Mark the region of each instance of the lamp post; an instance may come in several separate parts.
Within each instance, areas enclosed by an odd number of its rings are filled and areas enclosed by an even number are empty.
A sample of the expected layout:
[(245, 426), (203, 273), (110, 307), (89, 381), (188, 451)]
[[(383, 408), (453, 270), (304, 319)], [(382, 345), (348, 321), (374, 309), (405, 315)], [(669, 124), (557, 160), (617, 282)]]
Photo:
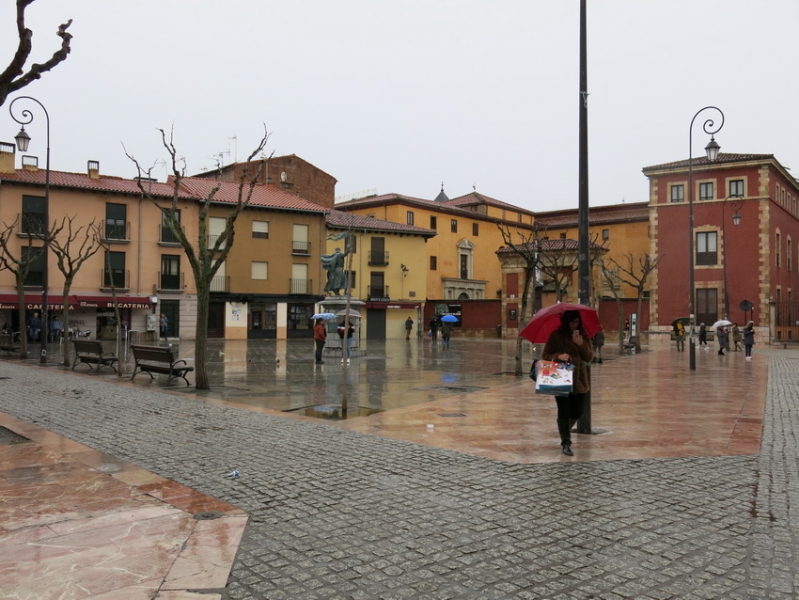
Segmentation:
[[(43, 220), (44, 230), (42, 236), (43, 241), (42, 256), (44, 267), (44, 277), (42, 291), (41, 327), (40, 331), (41, 347), (40, 362), (44, 365), (47, 361), (47, 339), (49, 331), (48, 310), (48, 281), (49, 277), (48, 260), (49, 232), (49, 191), (50, 169), (50, 121), (48, 112), (40, 101), (30, 96), (19, 96), (12, 101), (9, 106), (9, 112), (13, 120), (21, 125), (21, 129), (15, 138), (19, 151), (26, 152), (31, 138), (27, 133), (24, 126), (32, 122), (34, 117), (30, 110), (23, 108), (19, 114), (19, 118), (14, 115), (14, 105), (20, 100), (26, 100), (36, 103), (45, 114), (46, 129), (45, 198)], [(68, 328), (68, 323), (63, 325)]]
[[(726, 228), (726, 213), (727, 199), (742, 197), (738, 195), (733, 195), (726, 197), (723, 206), (722, 233), (724, 237), (723, 267), (724, 287), (725, 319), (729, 319), (730, 311), (729, 293), (727, 273), (727, 262), (726, 251), (727, 247)], [(742, 206), (742, 201), (733, 201), (730, 206), (733, 212), (732, 219), (734, 225), (739, 226), (741, 219), (741, 215), (737, 212)]]
[(693, 198), (694, 194), (692, 169), (693, 165), (692, 152), (692, 133), (695, 120), (701, 113), (707, 110), (714, 110), (722, 117), (718, 127), (714, 127), (715, 123), (713, 119), (706, 119), (703, 124), (703, 131), (712, 137), (705, 149), (708, 161), (715, 161), (718, 156), (720, 147), (713, 136), (724, 126), (724, 114), (720, 109), (714, 106), (708, 106), (699, 110), (692, 118), (689, 129), (689, 148), (688, 171), (689, 205), (689, 299), (690, 336), (689, 357), (690, 370), (696, 370), (695, 331), (695, 282), (694, 233)]

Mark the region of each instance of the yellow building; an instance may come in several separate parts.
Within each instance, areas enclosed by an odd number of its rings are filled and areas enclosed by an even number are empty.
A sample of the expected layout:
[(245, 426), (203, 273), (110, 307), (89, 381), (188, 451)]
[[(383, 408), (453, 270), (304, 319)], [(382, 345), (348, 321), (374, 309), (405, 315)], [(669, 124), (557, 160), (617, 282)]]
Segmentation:
[(426, 272), (427, 298), (446, 300), (478, 300), (496, 298), (501, 295), (502, 283), (501, 270), (495, 251), (505, 244), (497, 224), (501, 223), (513, 233), (517, 230), (532, 233), (533, 213), (475, 192), (452, 200), (448, 199), (443, 191), (432, 201), (395, 194), (369, 197), (336, 204), (337, 209), (396, 223), (428, 228), (438, 234), (426, 244), (427, 254), (423, 263), (408, 265)]
[(350, 241), (345, 247), (344, 240), (328, 239), (327, 244), (327, 254), (333, 254), (337, 248), (348, 252), (346, 259), (350, 276), (351, 294), (363, 302), (360, 335), (369, 339), (396, 339), (406, 336), (405, 321), (410, 317), (414, 322), (413, 334), (424, 328), (422, 321), (422, 303), (427, 296), (427, 247), (436, 236), (436, 232), (430, 229), (361, 215), (333, 210), (327, 216), (328, 237), (335, 238), (344, 233), (349, 233)]
[[(70, 289), (70, 322), (63, 327), (90, 332), (92, 338), (113, 339), (120, 325), (123, 332), (134, 331), (134, 336), (155, 338), (158, 334), (157, 313), (164, 312), (169, 318), (169, 336), (191, 337), (194, 333), (196, 302), (193, 279), (185, 273), (183, 250), (163, 223), (160, 210), (142, 196), (136, 180), (101, 175), (98, 161), (88, 161), (86, 174), (50, 171), (49, 194), (46, 187), (46, 172), (31, 155), (22, 157), (23, 168), (15, 169), (15, 146), (0, 142), (0, 223), (17, 224), (9, 240), (9, 252), (16, 257), (30, 251), (27, 246), (42, 247), (41, 239), (30, 234), (47, 229), (46, 224), (65, 227), (56, 237), (56, 242), (66, 246), (70, 217), (73, 232), (95, 227), (107, 250), (101, 250), (82, 264)], [(25, 312), (41, 312), (44, 287), (48, 292), (48, 314), (58, 314), (65, 304), (62, 295), (64, 276), (58, 268), (55, 251), (49, 250), (45, 260), (35, 261), (25, 283)], [(14, 274), (0, 270), (0, 323), (9, 322), (15, 330), (25, 331), (25, 323), (19, 323), (19, 307)], [(188, 235), (196, 234), (196, 201), (181, 200), (182, 217)], [(146, 185), (153, 195), (172, 198), (172, 186), (148, 180)], [(117, 301), (121, 310), (121, 323), (115, 323), (111, 288), (116, 290)], [(80, 238), (71, 244), (69, 255), (75, 260), (80, 254)]]

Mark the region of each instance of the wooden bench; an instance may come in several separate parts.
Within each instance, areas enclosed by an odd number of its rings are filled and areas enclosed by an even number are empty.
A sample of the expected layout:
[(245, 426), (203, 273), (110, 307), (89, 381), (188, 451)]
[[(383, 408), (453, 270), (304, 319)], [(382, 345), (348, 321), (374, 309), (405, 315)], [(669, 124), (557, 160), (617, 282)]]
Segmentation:
[(107, 366), (116, 371), (115, 363), (119, 362), (112, 352), (104, 353), (102, 345), (99, 341), (79, 340), (75, 339), (73, 342), (75, 352), (75, 356), (72, 367), (73, 371), (78, 363), (87, 364), (93, 370), (92, 364), (97, 365), (96, 371), (99, 371), (101, 367)]
[(20, 343), (14, 339), (14, 335), (10, 334), (0, 334), (0, 352), (14, 353), (18, 353), (20, 350)]
[(170, 347), (148, 346), (132, 344), (130, 345), (135, 361), (134, 373), (131, 377), (132, 381), (139, 372), (146, 372), (154, 379), (153, 373), (165, 374), (169, 376), (167, 385), (174, 379), (179, 377), (184, 379), (189, 386), (190, 384), (186, 377), (186, 373), (193, 371), (194, 367), (188, 366), (185, 360), (181, 359), (176, 360)]
[(636, 349), (638, 345), (638, 336), (632, 336), (622, 344), (624, 349), (627, 353), (633, 353)]

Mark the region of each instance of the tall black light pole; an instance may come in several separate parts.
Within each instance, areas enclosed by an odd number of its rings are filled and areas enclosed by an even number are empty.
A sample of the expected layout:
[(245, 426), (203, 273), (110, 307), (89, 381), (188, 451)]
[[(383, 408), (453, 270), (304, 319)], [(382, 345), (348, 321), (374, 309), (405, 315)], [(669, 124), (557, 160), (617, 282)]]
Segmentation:
[(43, 221), (44, 226), (42, 256), (44, 268), (44, 276), (42, 294), (41, 327), (40, 331), (41, 349), (40, 362), (44, 365), (47, 361), (47, 339), (49, 332), (48, 309), (48, 289), (49, 271), (48, 267), (49, 225), (49, 191), (50, 169), (50, 124), (49, 115), (43, 104), (35, 98), (28, 96), (21, 96), (14, 99), (9, 106), (9, 111), (13, 120), (22, 125), (21, 129), (15, 138), (19, 152), (26, 152), (31, 138), (25, 130), (24, 125), (31, 123), (34, 119), (31, 111), (27, 109), (21, 109), (20, 119), (14, 115), (13, 108), (16, 102), (20, 100), (28, 100), (37, 104), (44, 113), (46, 122), (46, 146), (45, 197)]
[(585, 305), (590, 305), (590, 289), (591, 279), (589, 255), (589, 201), (588, 178), (588, 146), (587, 103), (588, 96), (587, 85), (586, 2), (586, 0), (581, 0), (580, 7), (580, 62), (579, 105), (579, 193), (578, 216), (578, 273), (579, 283), (578, 287), (579, 303)]
[(692, 153), (692, 135), (694, 122), (701, 113), (707, 110), (714, 110), (722, 117), (718, 127), (714, 127), (715, 123), (713, 119), (706, 119), (703, 124), (703, 131), (711, 136), (711, 140), (705, 148), (708, 161), (715, 161), (718, 156), (720, 147), (713, 137), (724, 125), (724, 113), (715, 106), (708, 106), (699, 110), (692, 118), (689, 129), (689, 148), (688, 171), (689, 205), (689, 295), (688, 301), (690, 324), (690, 335), (689, 358), (690, 370), (696, 370), (695, 331), (696, 316), (695, 311), (695, 282), (694, 233), (693, 198), (694, 196), (692, 168), (693, 164)]
[[(723, 265), (724, 287), (725, 319), (730, 319), (730, 308), (729, 293), (727, 271), (727, 258), (726, 253), (728, 242), (726, 235), (726, 213), (727, 199), (742, 197), (738, 195), (731, 195), (726, 198), (723, 204), (722, 225), (722, 233), (724, 237), (723, 244), (724, 242)], [(734, 226), (739, 226), (741, 220), (741, 216), (737, 211), (742, 207), (742, 202), (738, 201), (734, 201), (729, 205), (733, 212), (732, 219)]]

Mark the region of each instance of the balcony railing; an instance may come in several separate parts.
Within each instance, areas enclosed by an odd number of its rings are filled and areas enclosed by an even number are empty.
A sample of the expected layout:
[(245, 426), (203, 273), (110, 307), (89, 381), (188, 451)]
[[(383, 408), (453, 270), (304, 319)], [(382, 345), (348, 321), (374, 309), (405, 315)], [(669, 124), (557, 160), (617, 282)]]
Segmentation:
[(21, 227), (19, 231), (20, 235), (31, 236), (41, 236), (45, 234), (47, 230), (45, 219), (45, 215), (42, 213), (31, 212), (29, 213), (21, 213), (20, 218)]
[(130, 226), (130, 222), (110, 222), (106, 221), (103, 233), (103, 240), (112, 240), (127, 241), (130, 239), (129, 234)]
[(230, 292), (230, 287), (229, 276), (216, 276), (211, 279), (210, 292)]
[(312, 280), (308, 279), (290, 279), (290, 294), (311, 294), (313, 289)]
[(297, 255), (306, 255), (310, 254), (311, 243), (306, 241), (292, 241), (292, 254)]
[(370, 251), (368, 257), (368, 264), (374, 266), (384, 266), (389, 264), (389, 251)]
[[(214, 247), (218, 238), (219, 238), (221, 234), (210, 234), (207, 236), (208, 240), (208, 244), (207, 246), (209, 249)], [(224, 242), (220, 247), (220, 250), (225, 248)]]
[(164, 244), (180, 244), (180, 240), (177, 235), (175, 235), (169, 227), (162, 225), (159, 228), (159, 243)]
[(101, 288), (109, 288), (113, 287), (117, 289), (129, 289), (130, 271), (128, 270), (114, 269), (101, 269)]
[(184, 289), (185, 274), (181, 272), (177, 274), (165, 274), (159, 271), (159, 289), (163, 291), (168, 291), (173, 290), (177, 291)]
[(390, 298), (389, 290), (389, 286), (367, 286), (367, 296), (370, 298)]

